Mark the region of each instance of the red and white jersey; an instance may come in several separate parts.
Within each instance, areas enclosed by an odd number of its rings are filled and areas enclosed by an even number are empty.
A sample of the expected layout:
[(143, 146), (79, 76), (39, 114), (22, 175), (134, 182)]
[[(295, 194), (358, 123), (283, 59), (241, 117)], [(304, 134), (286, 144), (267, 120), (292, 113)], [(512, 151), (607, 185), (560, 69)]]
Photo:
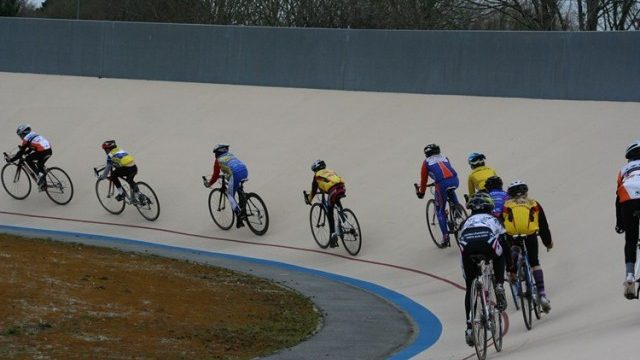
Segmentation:
[(49, 141), (45, 138), (39, 135), (34, 132), (27, 134), (23, 139), (22, 146), (28, 145), (31, 148), (37, 152), (44, 151), (51, 148)]
[(635, 199), (640, 199), (640, 160), (634, 160), (625, 165), (620, 171), (618, 175), (617, 186), (617, 193), (620, 203), (623, 203), (628, 200)]

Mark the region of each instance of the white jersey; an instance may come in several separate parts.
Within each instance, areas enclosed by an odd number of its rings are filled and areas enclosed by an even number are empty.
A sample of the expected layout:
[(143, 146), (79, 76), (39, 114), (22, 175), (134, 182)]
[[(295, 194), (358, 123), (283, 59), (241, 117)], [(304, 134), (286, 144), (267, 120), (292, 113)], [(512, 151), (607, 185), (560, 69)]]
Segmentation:
[(39, 135), (34, 132), (27, 134), (23, 139), (23, 146), (28, 144), (31, 148), (38, 152), (40, 152), (51, 148), (49, 141), (45, 138)]
[(469, 217), (465, 222), (460, 232), (459, 243), (462, 249), (468, 244), (479, 241), (487, 242), (495, 251), (499, 257), (502, 253), (502, 248), (498, 240), (500, 236), (506, 232), (499, 220), (490, 214), (476, 214)]
[(640, 160), (635, 160), (626, 164), (620, 171), (618, 175), (617, 187), (617, 193), (620, 203), (633, 199), (640, 199)]

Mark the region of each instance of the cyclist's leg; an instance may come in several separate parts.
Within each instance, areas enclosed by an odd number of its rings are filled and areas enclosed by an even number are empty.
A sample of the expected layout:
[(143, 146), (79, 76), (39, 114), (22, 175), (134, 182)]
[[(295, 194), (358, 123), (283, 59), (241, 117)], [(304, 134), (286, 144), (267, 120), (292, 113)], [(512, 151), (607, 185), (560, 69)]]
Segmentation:
[(478, 275), (478, 268), (476, 264), (472, 262), (470, 257), (474, 252), (473, 246), (469, 246), (464, 248), (462, 252), (462, 260), (463, 276), (465, 280), (466, 288), (465, 298), (464, 302), (465, 308), (465, 318), (467, 321), (467, 327), (470, 328), (471, 324), (471, 319), (469, 318), (471, 307), (471, 301), (470, 297), (471, 293), (471, 287), (473, 282)]
[(122, 176), (129, 185), (133, 194), (138, 192), (138, 188), (136, 184), (134, 179), (137, 173), (137, 165), (132, 165), (134, 166), (123, 168)]
[(239, 183), (233, 173), (232, 173), (227, 180), (228, 180), (227, 185), (227, 193), (226, 191), (227, 198), (233, 210), (236, 214), (237, 216), (240, 212), (240, 209), (238, 204), (235, 198), (235, 194), (237, 190)]
[(625, 257), (625, 262), (626, 278), (630, 274), (635, 275), (636, 252), (639, 234), (639, 217), (634, 215), (635, 212), (640, 211), (640, 200), (630, 200), (622, 204), (623, 220), (623, 224), (625, 231), (625, 245), (624, 249)]
[[(234, 172), (233, 176), (236, 183), (234, 194), (239, 192), (240, 186), (243, 181), (248, 181), (248, 172), (246, 167)], [(246, 211), (245, 205), (246, 201), (246, 197), (244, 193), (238, 194), (240, 213), (244, 216)]]
[(437, 217), (439, 226), (443, 235), (443, 239), (448, 240), (449, 236), (448, 231), (447, 220), (445, 211), (446, 201), (444, 191), (446, 188), (441, 185), (441, 183), (437, 183), (435, 186), (435, 190), (434, 197)]
[[(444, 180), (445, 184), (446, 182), (444, 189), (452, 187), (458, 188), (459, 186), (459, 180), (457, 176), (455, 176), (455, 177)], [(455, 204), (459, 204), (455, 191), (449, 191), (447, 195), (448, 196), (448, 200), (454, 203)]]
[(39, 173), (37, 164), (39, 155), (37, 152), (32, 152), (25, 156), (25, 162), (30, 169), (37, 175)]
[(532, 269), (532, 273), (539, 295), (546, 297), (546, 293), (545, 288), (543, 271), (539, 261), (538, 253), (539, 249), (537, 236), (536, 234), (528, 235), (525, 241), (525, 245), (527, 248), (529, 262)]

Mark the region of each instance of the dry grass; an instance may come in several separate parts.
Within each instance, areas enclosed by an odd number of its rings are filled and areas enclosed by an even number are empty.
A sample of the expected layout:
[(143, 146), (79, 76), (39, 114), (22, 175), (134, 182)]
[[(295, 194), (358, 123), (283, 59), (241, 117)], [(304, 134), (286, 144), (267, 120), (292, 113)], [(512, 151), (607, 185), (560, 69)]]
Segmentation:
[(176, 260), (81, 245), (0, 235), (0, 358), (69, 359), (248, 359), (299, 343), (315, 330), (320, 317), (308, 299), (279, 285), (232, 271)]

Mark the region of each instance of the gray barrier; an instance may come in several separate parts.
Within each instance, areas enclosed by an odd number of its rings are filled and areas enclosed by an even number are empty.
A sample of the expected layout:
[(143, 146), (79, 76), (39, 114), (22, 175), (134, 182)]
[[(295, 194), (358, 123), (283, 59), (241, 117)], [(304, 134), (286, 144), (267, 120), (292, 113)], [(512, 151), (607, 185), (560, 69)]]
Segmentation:
[(640, 32), (488, 32), (355, 30), (246, 27), (12, 18), (0, 18), (0, 71), (125, 78), (351, 90), (560, 99), (640, 101)]

